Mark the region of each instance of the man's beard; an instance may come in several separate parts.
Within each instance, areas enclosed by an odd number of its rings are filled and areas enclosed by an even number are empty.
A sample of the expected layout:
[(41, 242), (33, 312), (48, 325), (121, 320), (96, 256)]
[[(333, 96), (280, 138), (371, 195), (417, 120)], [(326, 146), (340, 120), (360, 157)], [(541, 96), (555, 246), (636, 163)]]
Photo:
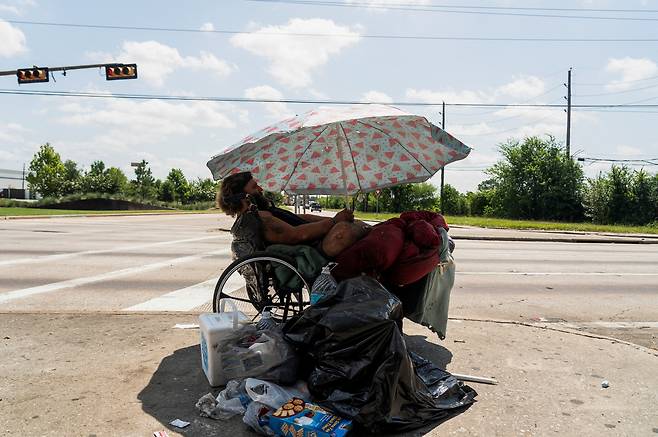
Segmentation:
[(265, 211), (270, 209), (273, 205), (273, 203), (262, 194), (260, 193), (256, 193), (258, 194), (251, 194), (250, 197), (251, 201), (256, 205), (259, 210), (261, 210)]

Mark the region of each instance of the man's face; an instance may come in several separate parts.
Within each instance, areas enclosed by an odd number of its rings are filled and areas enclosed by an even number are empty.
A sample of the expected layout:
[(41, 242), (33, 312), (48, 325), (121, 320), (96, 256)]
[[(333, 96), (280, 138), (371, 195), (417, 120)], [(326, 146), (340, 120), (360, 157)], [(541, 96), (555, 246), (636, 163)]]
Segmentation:
[(245, 193), (251, 195), (260, 194), (264, 191), (263, 190), (258, 184), (256, 180), (252, 178), (249, 182), (245, 185), (244, 190)]

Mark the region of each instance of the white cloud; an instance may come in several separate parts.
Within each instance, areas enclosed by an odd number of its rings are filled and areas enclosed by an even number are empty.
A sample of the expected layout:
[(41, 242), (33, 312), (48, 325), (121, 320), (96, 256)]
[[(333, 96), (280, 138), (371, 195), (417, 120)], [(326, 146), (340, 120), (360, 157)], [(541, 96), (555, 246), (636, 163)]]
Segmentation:
[(20, 11), (17, 7), (4, 4), (0, 4), (0, 13), (12, 13), (18, 15), (20, 15)]
[(623, 156), (637, 156), (642, 155), (642, 151), (639, 149), (635, 147), (626, 145), (620, 145), (615, 148), (617, 154)]
[(97, 52), (88, 54), (89, 57), (104, 62), (138, 63), (138, 73), (146, 82), (156, 86), (162, 86), (167, 76), (179, 68), (190, 68), (196, 70), (210, 70), (220, 77), (225, 77), (238, 68), (206, 51), (201, 51), (199, 56), (182, 56), (177, 49), (160, 43), (156, 41), (148, 41), (142, 42), (128, 41), (123, 43), (122, 51), (116, 56), (110, 54)]
[[(282, 93), (273, 87), (266, 85), (254, 87), (245, 90), (244, 95), (246, 98), (253, 99), (262, 99), (275, 100), (282, 99), (283, 97)], [(268, 113), (270, 118), (277, 120), (282, 120), (295, 115), (287, 106), (285, 103), (271, 102), (273, 103), (263, 103), (262, 105)]]
[(214, 24), (210, 22), (206, 22), (205, 24), (204, 22), (200, 28), (200, 30), (205, 31), (214, 31), (215, 29)]
[(373, 90), (372, 90), (363, 94), (361, 98), (361, 102), (384, 103), (392, 103), (393, 99), (385, 93)]
[(411, 100), (429, 103), (453, 102), (454, 103), (476, 103), (489, 102), (492, 98), (491, 94), (481, 91), (472, 91), (468, 90), (456, 91), (451, 90), (439, 91), (435, 91), (424, 89), (420, 90), (414, 89), (407, 89), (405, 93), (406, 97)]
[[(231, 43), (269, 61), (268, 71), (276, 80), (285, 85), (294, 88), (306, 87), (312, 83), (312, 72), (327, 63), (332, 55), (337, 55), (342, 50), (358, 42), (360, 38), (359, 33), (352, 30), (348, 27), (335, 24), (332, 20), (322, 19), (303, 19), (295, 18), (289, 20), (287, 24), (278, 26), (274, 25), (263, 27), (251, 33), (235, 35), (231, 39)], [(304, 34), (315, 34), (342, 35), (338, 37), (322, 37), (308, 36), (303, 38), (289, 33)]]
[(0, 20), (0, 44), (0, 57), (11, 57), (22, 53), (26, 51), (26, 39), (24, 34), (21, 30), (2, 20)]
[(9, 142), (16, 143), (24, 141), (23, 134), (29, 131), (20, 124), (14, 123), (0, 123), (0, 142), (5, 143)]
[(59, 109), (66, 115), (56, 120), (63, 124), (78, 126), (92, 127), (101, 133), (96, 142), (117, 150), (129, 150), (131, 146), (152, 143), (165, 140), (173, 136), (182, 136), (191, 134), (198, 128), (232, 129), (236, 126), (232, 117), (240, 118), (242, 112), (232, 105), (213, 102), (196, 102), (176, 103), (152, 100), (145, 101), (111, 100), (101, 106), (80, 100), (63, 104)]
[(535, 97), (545, 92), (545, 84), (543, 80), (534, 76), (522, 76), (509, 83), (499, 87), (496, 89), (495, 94), (502, 96), (507, 96), (519, 99), (526, 99)]
[(636, 86), (633, 82), (658, 75), (658, 65), (649, 59), (645, 58), (636, 58), (626, 57), (618, 59), (613, 58), (609, 59), (606, 69), (608, 72), (621, 74), (621, 79), (612, 81), (605, 88), (616, 91), (623, 90)]

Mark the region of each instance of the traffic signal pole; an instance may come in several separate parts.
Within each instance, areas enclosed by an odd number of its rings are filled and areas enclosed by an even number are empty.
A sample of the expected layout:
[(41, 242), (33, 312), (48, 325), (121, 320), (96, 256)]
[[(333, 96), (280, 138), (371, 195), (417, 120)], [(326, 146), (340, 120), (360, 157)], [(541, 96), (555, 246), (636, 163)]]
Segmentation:
[[(441, 169), (440, 191), (441, 210), (441, 214), (444, 214), (444, 171), (445, 167), (444, 165)], [(443, 102), (442, 105), (442, 129), (445, 130), (445, 102)]]
[[(18, 76), (18, 73), (21, 71), (33, 69), (46, 69), (50, 72), (57, 71), (62, 71), (65, 76), (67, 71), (84, 69), (99, 68), (107, 68), (116, 67), (133, 66), (136, 68), (136, 64), (108, 63), (104, 63), (102, 64), (92, 64), (78, 65), (55, 67), (39, 67), (35, 66), (14, 70), (0, 71), (0, 76)], [(135, 72), (135, 78), (136, 76), (136, 70)]]

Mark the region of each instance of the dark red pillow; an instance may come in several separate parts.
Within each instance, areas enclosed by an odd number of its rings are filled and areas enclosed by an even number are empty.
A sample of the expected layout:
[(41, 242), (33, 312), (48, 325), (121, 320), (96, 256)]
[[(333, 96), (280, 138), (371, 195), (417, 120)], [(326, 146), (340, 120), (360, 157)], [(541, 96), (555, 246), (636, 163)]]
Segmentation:
[(417, 220), (424, 220), (434, 226), (439, 227), (443, 227), (447, 231), (449, 231), (449, 227), (444, 218), (441, 214), (435, 212), (429, 211), (410, 211), (404, 212), (400, 215), (400, 218), (408, 223), (411, 223)]
[(411, 241), (407, 240), (404, 243), (402, 250), (399, 255), (397, 260), (402, 261), (419, 255), (420, 251), (419, 247)]
[(385, 274), (387, 283), (399, 286), (407, 285), (416, 282), (431, 272), (439, 264), (440, 260), (438, 249), (427, 249), (418, 254), (417, 256), (396, 262)]
[(441, 239), (434, 226), (424, 220), (416, 220), (406, 227), (406, 233), (409, 239), (415, 243), (419, 248), (435, 248), (439, 246), (441, 242)]
[(335, 260), (338, 265), (332, 270), (332, 274), (338, 281), (357, 276), (364, 272), (369, 274), (373, 272), (381, 272), (387, 269), (394, 264), (402, 249), (404, 241), (404, 232), (394, 223), (385, 223), (374, 226), (367, 236), (339, 254)]

